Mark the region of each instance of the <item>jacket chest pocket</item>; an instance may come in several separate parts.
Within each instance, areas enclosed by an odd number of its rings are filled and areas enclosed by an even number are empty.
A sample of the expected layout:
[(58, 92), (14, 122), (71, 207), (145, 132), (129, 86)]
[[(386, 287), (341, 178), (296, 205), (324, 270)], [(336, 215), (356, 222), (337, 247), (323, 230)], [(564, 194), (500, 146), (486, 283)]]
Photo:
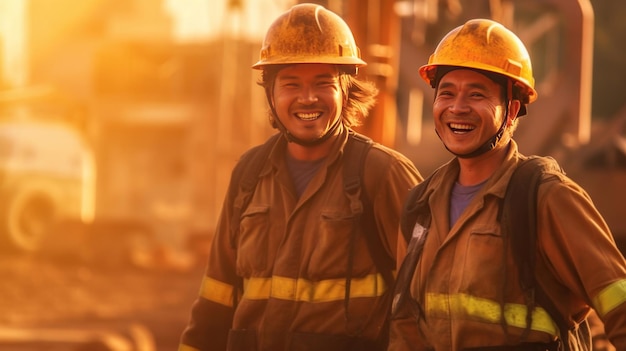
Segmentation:
[(458, 257), (463, 257), (462, 289), (476, 296), (491, 297), (498, 290), (489, 284), (483, 282), (505, 282), (507, 262), (509, 254), (505, 251), (503, 238), (499, 227), (485, 227), (483, 228), (474, 228), (469, 235), (463, 248), (459, 248), (464, 252)]
[(352, 237), (355, 223), (354, 216), (350, 213), (335, 211), (323, 211), (320, 216), (316, 233), (314, 234), (313, 243), (309, 268), (309, 276), (314, 279), (324, 279), (345, 277), (349, 251), (357, 249), (351, 245), (357, 245), (358, 240), (352, 243)]
[(270, 206), (260, 206), (249, 206), (243, 214), (240, 221), (239, 234), (237, 241), (238, 254), (237, 255), (237, 268), (239, 273), (244, 273), (245, 276), (267, 270), (267, 261), (274, 258), (267, 257), (271, 254), (269, 249), (270, 221), (269, 214), (270, 210)]

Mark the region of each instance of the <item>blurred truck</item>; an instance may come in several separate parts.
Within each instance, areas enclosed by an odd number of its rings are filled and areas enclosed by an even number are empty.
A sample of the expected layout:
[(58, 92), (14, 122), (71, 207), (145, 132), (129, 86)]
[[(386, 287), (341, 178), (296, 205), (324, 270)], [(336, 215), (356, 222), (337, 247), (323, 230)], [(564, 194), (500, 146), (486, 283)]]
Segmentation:
[(5, 91), (0, 102), (0, 244), (3, 251), (35, 251), (39, 249), (43, 238), (58, 224), (65, 222), (73, 222), (90, 223), (94, 218), (94, 186), (96, 170), (92, 150), (79, 130), (64, 119), (56, 118), (55, 113), (62, 113), (65, 118), (67, 110), (62, 112), (47, 102), (42, 110), (39, 98), (10, 95)]
[[(134, 256), (138, 250), (151, 250), (174, 256), (190, 251), (202, 260), (218, 217), (231, 170), (239, 155), (251, 145), (263, 140), (272, 132), (263, 113), (263, 91), (257, 87), (250, 69), (228, 71), (249, 84), (232, 86), (237, 90), (236, 104), (221, 86), (223, 64), (210, 64), (216, 55), (225, 50), (222, 42), (187, 44), (125, 40), (111, 40), (101, 44), (90, 56), (89, 90), (82, 99), (72, 95), (59, 98), (60, 92), (33, 88), (28, 92), (0, 91), (0, 122), (7, 125), (20, 123), (29, 126), (3, 133), (0, 142), (1, 197), (5, 214), (0, 231), (7, 248), (31, 251), (42, 249), (63, 251), (63, 255), (83, 254), (95, 245), (104, 253), (133, 244)], [(246, 42), (237, 45), (239, 66), (246, 67), (249, 58), (256, 54), (257, 46)], [(18, 180), (29, 191), (27, 207), (26, 194), (18, 196)], [(18, 162), (21, 166), (4, 166)]]

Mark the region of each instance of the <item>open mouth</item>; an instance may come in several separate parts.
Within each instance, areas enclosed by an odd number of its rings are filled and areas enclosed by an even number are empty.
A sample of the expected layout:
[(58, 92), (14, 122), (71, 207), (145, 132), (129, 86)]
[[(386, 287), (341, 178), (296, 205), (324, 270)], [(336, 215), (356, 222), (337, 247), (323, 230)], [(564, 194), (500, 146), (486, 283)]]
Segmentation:
[(299, 119), (305, 121), (312, 121), (317, 119), (323, 114), (320, 112), (311, 112), (309, 113), (295, 113), (295, 116)]
[(475, 129), (475, 127), (471, 125), (467, 124), (453, 123), (449, 123), (448, 126), (452, 131), (453, 133), (458, 134), (464, 134), (470, 132)]

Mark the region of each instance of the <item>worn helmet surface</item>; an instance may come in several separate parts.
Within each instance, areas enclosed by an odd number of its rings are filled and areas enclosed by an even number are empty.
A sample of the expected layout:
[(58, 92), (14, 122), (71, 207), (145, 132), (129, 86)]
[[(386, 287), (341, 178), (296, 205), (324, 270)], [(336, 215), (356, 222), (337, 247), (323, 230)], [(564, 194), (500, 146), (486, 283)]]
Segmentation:
[(261, 69), (269, 65), (279, 65), (301, 63), (319, 63), (345, 65), (356, 67), (367, 65), (360, 57), (360, 51), (356, 44), (350, 29), (341, 17), (319, 5), (313, 4), (300, 4), (294, 6), (275, 20), (268, 30), (261, 49), (259, 61), (251, 67)]
[(434, 52), (430, 57), (428, 64), (420, 67), (419, 72), (422, 78), (434, 88), (438, 67), (444, 66), (462, 67), (478, 69), (503, 75), (512, 79), (519, 92), (519, 97), (524, 104), (533, 102), (537, 97), (529, 53), (520, 39), (512, 32), (497, 22), (486, 19), (473, 19), (449, 32), (440, 42)]

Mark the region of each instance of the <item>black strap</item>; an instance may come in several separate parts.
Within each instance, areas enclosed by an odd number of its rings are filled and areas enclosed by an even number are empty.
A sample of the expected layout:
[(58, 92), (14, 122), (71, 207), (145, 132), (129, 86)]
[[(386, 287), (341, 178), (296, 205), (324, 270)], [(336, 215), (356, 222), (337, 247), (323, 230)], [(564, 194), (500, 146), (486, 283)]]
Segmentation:
[(429, 176), (411, 190), (408, 195), (403, 207), (401, 218), (400, 226), (403, 236), (407, 243), (409, 243), (411, 239), (413, 230), (418, 220), (421, 225), (428, 228), (430, 224), (430, 208), (428, 205), (429, 196), (424, 196), (430, 182), (435, 172)]
[(228, 194), (233, 203), (233, 212), (230, 220), (231, 236), (230, 234), (231, 243), (231, 247), (235, 248), (237, 243), (235, 242), (238, 235), (241, 216), (248, 205), (258, 181), (260, 172), (267, 160), (272, 148), (275, 144), (282, 134), (278, 133), (271, 137), (263, 144), (257, 146), (244, 153), (232, 172)]
[[(350, 201), (351, 210), (354, 216), (354, 222), (351, 249), (349, 255), (349, 261), (350, 263), (354, 254), (353, 249), (357, 233), (363, 232), (365, 236), (369, 252), (375, 265), (380, 271), (390, 288), (395, 280), (393, 276), (393, 271), (395, 267), (395, 260), (381, 249), (383, 247), (377, 228), (372, 204), (367, 191), (362, 191), (363, 187), (363, 172), (367, 155), (373, 144), (372, 139), (357, 133), (351, 133), (349, 141), (346, 146), (344, 151), (345, 157), (343, 176), (344, 180), (344, 190)], [(347, 273), (350, 274), (351, 270), (350, 268)], [(384, 170), (377, 170), (381, 173)]]
[[(394, 318), (409, 296), (409, 291), (412, 278), (424, 246), (431, 220), (431, 212), (428, 203), (429, 196), (425, 196), (426, 191), (434, 173), (412, 189), (411, 189), (403, 207), (400, 225), (403, 236), (408, 243), (407, 252), (405, 257), (398, 272), (397, 279), (394, 287), (393, 300), (391, 312), (391, 317)], [(419, 235), (413, 236), (413, 232), (418, 222), (424, 230)], [(415, 314), (420, 312), (412, 309)], [(416, 304), (414, 308), (420, 308)]]
[(519, 267), (522, 287), (525, 290), (531, 290), (536, 286), (535, 275), (535, 265), (537, 248), (536, 244), (537, 200), (537, 192), (542, 179), (546, 172), (560, 169), (553, 159), (545, 157), (530, 157), (517, 167), (510, 180), (503, 200), (500, 220), (503, 225), (504, 233), (511, 239), (512, 252)]
[[(372, 139), (357, 133), (351, 132), (344, 150), (343, 178), (344, 184), (344, 191), (350, 202), (350, 208), (353, 215), (353, 223), (348, 252), (345, 283), (344, 310), (348, 335), (358, 336), (362, 333), (361, 321), (352, 321), (349, 316), (350, 293), (356, 242), (357, 237), (362, 234), (365, 238), (369, 253), (375, 265), (390, 288), (394, 282), (393, 271), (395, 264), (393, 258), (385, 253), (376, 224), (372, 203), (367, 192), (362, 190), (364, 186), (363, 173), (367, 156), (373, 144)], [(382, 334), (378, 337), (381, 344), (386, 344), (387, 336), (387, 319), (381, 329)], [(378, 169), (373, 176), (377, 179), (383, 170)], [(356, 322), (357, 326), (350, 325)]]
[(561, 168), (553, 158), (532, 156), (522, 162), (516, 169), (509, 182), (501, 210), (501, 217), (504, 239), (508, 240), (514, 260), (519, 268), (520, 284), (526, 298), (527, 310), (527, 324), (526, 331), (529, 331), (532, 320), (532, 311), (537, 303), (543, 307), (558, 325), (563, 350), (568, 351), (572, 349), (570, 341), (579, 344), (574, 348), (583, 347), (591, 350), (591, 342), (588, 327), (585, 320), (579, 325), (573, 325), (560, 313), (555, 304), (537, 282), (535, 272), (537, 256), (537, 196), (539, 187), (546, 173), (562, 172)]
[(542, 158), (532, 157), (522, 162), (516, 169), (510, 179), (502, 204), (500, 221), (503, 229), (503, 240), (508, 243), (518, 267), (520, 276), (520, 284), (525, 296), (527, 308), (526, 321), (527, 326), (525, 333), (529, 332), (532, 321), (532, 311), (535, 307), (536, 295), (535, 263), (536, 259), (536, 208), (538, 187), (542, 179), (544, 163)]
[[(227, 196), (232, 204), (232, 215), (230, 219), (230, 244), (233, 249), (236, 248), (240, 222), (242, 213), (248, 205), (258, 181), (259, 174), (267, 160), (273, 146), (281, 136), (283, 134), (277, 133), (271, 137), (263, 144), (257, 146), (249, 150), (241, 156), (240, 160), (236, 165), (232, 172), (229, 187), (227, 191)], [(233, 306), (238, 305), (239, 295), (243, 290), (243, 280), (239, 277), (233, 284), (235, 288), (232, 294), (233, 302)]]

